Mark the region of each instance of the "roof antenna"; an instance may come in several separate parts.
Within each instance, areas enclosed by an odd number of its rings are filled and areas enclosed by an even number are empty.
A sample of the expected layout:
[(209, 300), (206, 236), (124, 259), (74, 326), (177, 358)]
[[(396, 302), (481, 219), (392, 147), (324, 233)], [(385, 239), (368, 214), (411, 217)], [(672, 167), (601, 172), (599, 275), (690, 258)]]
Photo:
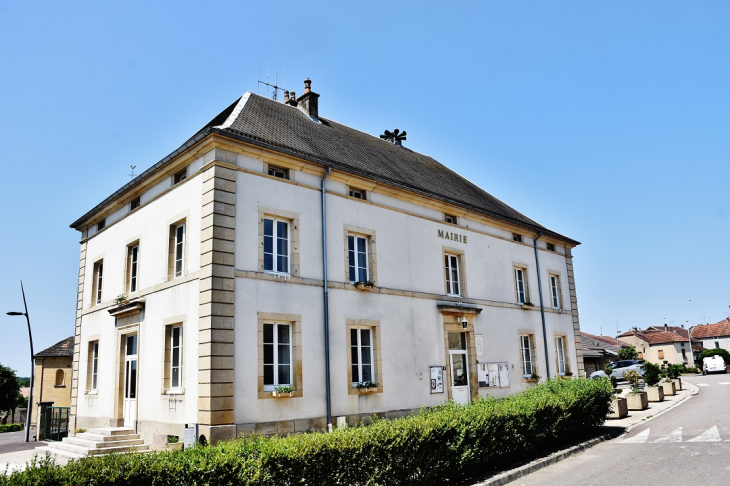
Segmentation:
[(267, 68), (267, 77), (265, 82), (260, 79), (260, 68), (259, 71), (259, 76), (258, 85), (263, 85), (267, 86), (267, 96), (269, 93), (269, 88), (273, 88), (273, 93), (271, 97), (275, 102), (277, 99), (277, 94), (279, 90), (284, 91), (284, 88), (278, 86), (278, 73), (275, 73), (275, 80), (274, 84), (269, 84), (269, 80), (268, 65)]
[(133, 179), (134, 177), (134, 170), (136, 167), (136, 165), (130, 165), (131, 171), (130, 175), (129, 173), (128, 175)]

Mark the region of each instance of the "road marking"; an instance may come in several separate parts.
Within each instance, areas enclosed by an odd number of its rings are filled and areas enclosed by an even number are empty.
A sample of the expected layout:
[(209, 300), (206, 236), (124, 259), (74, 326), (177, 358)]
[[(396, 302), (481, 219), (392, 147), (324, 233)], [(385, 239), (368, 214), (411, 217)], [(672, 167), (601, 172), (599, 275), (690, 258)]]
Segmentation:
[(697, 386), (703, 387), (708, 386), (710, 385), (706, 383), (698, 383)]
[(647, 428), (647, 429), (631, 438), (623, 440), (622, 443), (643, 443), (647, 442), (649, 436), (650, 428)]
[(683, 428), (679, 427), (669, 435), (653, 441), (653, 443), (669, 443), (682, 442), (682, 434)]
[(687, 441), (688, 442), (722, 442), (717, 426), (712, 427), (702, 434), (694, 438)]
[(730, 385), (730, 382), (719, 382), (719, 384), (724, 385)]

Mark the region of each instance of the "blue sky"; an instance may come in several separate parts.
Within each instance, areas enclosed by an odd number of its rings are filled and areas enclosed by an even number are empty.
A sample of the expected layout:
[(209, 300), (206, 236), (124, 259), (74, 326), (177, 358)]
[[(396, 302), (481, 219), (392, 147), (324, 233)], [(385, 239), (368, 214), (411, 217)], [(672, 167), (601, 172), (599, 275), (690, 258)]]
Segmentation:
[(121, 2), (0, 2), (0, 161), (0, 249), (5, 262), (0, 280), (0, 362), (27, 376), (30, 368), (24, 320), (4, 313), (22, 309), (19, 280), (25, 283), (37, 351), (73, 334), (80, 236), (68, 225), (128, 181), (131, 163), (138, 173), (164, 157), (245, 91), (257, 91), (258, 74), (279, 72), (279, 82), (301, 94), (303, 78), (310, 77), (320, 97), (320, 114), (375, 135), (396, 128), (408, 130), (408, 147), (432, 156), (538, 222), (584, 243), (574, 251), (581, 328), (596, 333), (647, 325), (715, 322), (729, 315), (730, 229), (729, 176), (730, 132), (730, 3), (719, 1), (661, 1), (633, 2), (539, 1), (419, 2)]

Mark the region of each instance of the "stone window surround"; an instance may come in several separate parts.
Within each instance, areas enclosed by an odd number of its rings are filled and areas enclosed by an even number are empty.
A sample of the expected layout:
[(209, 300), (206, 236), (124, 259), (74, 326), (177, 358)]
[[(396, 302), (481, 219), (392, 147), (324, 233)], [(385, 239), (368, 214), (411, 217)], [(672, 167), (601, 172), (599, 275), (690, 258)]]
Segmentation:
[(532, 373), (533, 374), (539, 375), (538, 360), (537, 350), (535, 338), (535, 330), (518, 330), (518, 342), (520, 374), (523, 383), (527, 383), (531, 379), (530, 376), (525, 376), (523, 372), (524, 368), (524, 365), (522, 353), (522, 336), (529, 336), (530, 352), (530, 358)]
[(572, 372), (570, 360), (569, 343), (566, 333), (558, 332), (553, 332), (553, 340), (555, 347), (555, 364), (556, 376), (563, 376), (559, 374), (558, 358), (557, 347), (557, 338), (562, 338), (563, 342), (563, 350), (565, 365), (565, 372)]
[[(185, 395), (185, 375), (186, 353), (185, 343), (188, 338), (186, 325), (187, 315), (183, 314), (178, 316), (163, 319), (162, 324), (163, 344), (161, 370), (161, 395)], [(182, 328), (180, 376), (180, 380), (181, 386), (174, 388), (170, 387), (171, 373), (171, 329), (178, 326)]]
[(258, 399), (274, 399), (272, 392), (264, 390), (263, 351), (263, 325), (266, 323), (282, 323), (291, 325), (292, 345), (292, 371), (293, 385), (295, 389), (291, 394), (291, 398), (303, 397), (302, 354), (301, 344), (302, 340), (302, 319), (300, 315), (277, 313), (257, 312), (257, 327), (258, 367), (257, 383)]
[[(381, 329), (379, 320), (356, 319), (346, 318), (346, 343), (347, 347), (346, 351), (347, 361), (347, 385), (348, 395), (357, 395), (371, 393), (383, 393), (382, 359), (381, 344)], [(364, 390), (353, 387), (351, 345), (351, 328), (366, 328), (371, 330), (372, 340), (371, 342), (373, 355), (373, 372), (374, 382), (378, 384), (374, 392)]]
[[(100, 353), (101, 349), (100, 344), (100, 335), (89, 336), (87, 343), (87, 358), (86, 381), (86, 385), (85, 392), (87, 395), (92, 394), (96, 394), (98, 390), (99, 384), (98, 361), (100, 357)], [(97, 387), (92, 389), (93, 359), (93, 345), (97, 343)]]
[(529, 278), (528, 271), (529, 267), (527, 264), (518, 262), (513, 262), (512, 265), (513, 287), (515, 303), (519, 304), (524, 304), (520, 301), (517, 289), (517, 281), (516, 270), (522, 270), (523, 278), (523, 283), (524, 287), (525, 297), (524, 303), (528, 302), (532, 302), (531, 297), (531, 293), (529, 283)]
[[(103, 304), (103, 300), (99, 301), (97, 299), (98, 271), (99, 264), (103, 264), (105, 257), (105, 252), (93, 259), (93, 264), (91, 265), (92, 273), (90, 308), (91, 307)], [(103, 297), (104, 278), (102, 269), (102, 297)]]
[[(258, 211), (258, 237), (259, 241), (258, 250), (258, 270), (265, 273), (264, 266), (264, 220), (266, 216), (288, 220), (290, 225), (289, 232), (289, 275), (295, 277), (300, 277), (300, 221), (298, 213), (263, 206), (259, 206)], [(266, 271), (266, 273), (276, 273), (270, 272)]]
[[(124, 272), (123, 276), (124, 280), (123, 284), (124, 294), (128, 297), (135, 294), (138, 294), (140, 289), (140, 271), (141, 267), (140, 262), (140, 254), (141, 247), (140, 245), (141, 237), (136, 237), (129, 240), (126, 244), (124, 248), (125, 253), (124, 258)], [(136, 276), (137, 282), (135, 292), (131, 292), (130, 286), (131, 282), (131, 255), (130, 251), (134, 246), (138, 246), (137, 263), (137, 272)]]
[[(280, 180), (295, 181), (295, 177), (296, 169), (291, 168), (286, 165), (273, 163), (273, 165), (266, 161), (263, 161), (263, 175), (276, 180)], [(269, 164), (274, 168), (285, 171), (287, 177), (283, 179), (268, 174), (269, 170)]]
[(448, 277), (446, 268), (444, 264), (445, 256), (448, 255), (457, 256), (458, 266), (460, 292), (459, 297), (468, 298), (467, 285), (467, 280), (464, 250), (445, 246), (442, 246), (442, 250), (441, 265), (443, 274), (444, 290), (444, 294), (450, 296), (455, 295), (449, 293), (448, 284), (447, 283)]
[[(548, 277), (548, 284), (550, 300), (550, 304), (549, 307), (558, 310), (565, 310), (565, 306), (564, 301), (562, 287), (562, 278), (560, 272), (558, 271), (547, 269)], [(559, 306), (557, 308), (553, 306), (553, 299), (551, 278), (555, 277), (557, 281), (558, 302)]]
[[(360, 201), (369, 201), (369, 194), (367, 190), (359, 186), (355, 186), (348, 184), (346, 186), (346, 191), (345, 195), (350, 199), (354, 199)], [(357, 191), (362, 193), (363, 198), (358, 198), (350, 195), (350, 191)]]
[[(189, 270), (189, 260), (188, 256), (189, 246), (189, 236), (190, 228), (188, 223), (189, 217), (189, 211), (185, 211), (167, 220), (167, 236), (168, 240), (167, 257), (166, 261), (164, 262), (166, 266), (163, 275), (165, 275), (165, 282), (186, 276)], [(185, 239), (183, 253), (183, 275), (177, 277), (174, 275), (175, 253), (175, 228), (182, 224), (185, 224)]]
[(349, 273), (348, 240), (348, 236), (352, 235), (366, 237), (368, 244), (368, 270), (369, 278), (377, 287), (377, 251), (376, 232), (372, 230), (348, 224), (343, 224), (344, 260), (344, 281), (350, 284)]

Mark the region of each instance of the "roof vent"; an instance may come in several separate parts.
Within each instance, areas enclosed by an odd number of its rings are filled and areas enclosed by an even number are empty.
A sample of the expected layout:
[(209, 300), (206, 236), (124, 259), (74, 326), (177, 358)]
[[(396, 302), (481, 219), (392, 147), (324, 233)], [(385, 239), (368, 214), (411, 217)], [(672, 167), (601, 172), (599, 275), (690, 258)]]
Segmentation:
[(388, 131), (390, 130), (385, 130), (384, 134), (380, 135), (380, 138), (393, 143), (399, 146), (402, 146), (402, 141), (406, 140), (406, 136), (407, 132), (406, 131), (400, 132), (400, 129), (396, 129), (392, 132)]

